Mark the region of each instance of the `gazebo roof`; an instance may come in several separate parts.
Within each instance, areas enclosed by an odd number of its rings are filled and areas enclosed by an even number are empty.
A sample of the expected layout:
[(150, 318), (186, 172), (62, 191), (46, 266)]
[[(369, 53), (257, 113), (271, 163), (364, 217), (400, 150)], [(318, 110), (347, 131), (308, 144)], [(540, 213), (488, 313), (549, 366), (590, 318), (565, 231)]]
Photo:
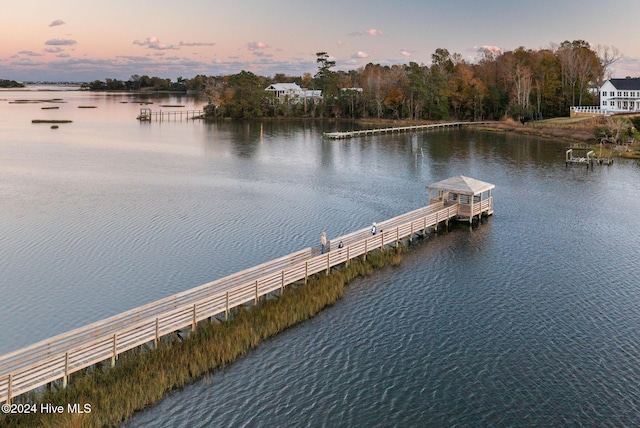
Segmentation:
[(460, 175), (461, 176), (455, 176), (430, 185), (425, 187), (430, 189), (437, 190), (447, 191), (459, 194), (474, 196), (495, 188), (495, 184), (488, 183), (475, 179)]

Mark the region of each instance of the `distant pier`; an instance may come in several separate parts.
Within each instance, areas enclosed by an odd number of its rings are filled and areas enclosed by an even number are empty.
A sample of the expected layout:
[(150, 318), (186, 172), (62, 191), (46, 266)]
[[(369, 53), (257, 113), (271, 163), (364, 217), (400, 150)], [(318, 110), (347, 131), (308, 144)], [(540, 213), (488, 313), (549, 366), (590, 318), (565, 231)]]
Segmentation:
[(137, 119), (142, 122), (159, 121), (157, 122), (168, 121), (175, 121), (190, 120), (201, 119), (204, 114), (204, 110), (190, 110), (168, 111), (162, 111), (162, 110), (154, 112), (149, 108), (142, 108)]
[(323, 134), (326, 138), (335, 139), (348, 139), (361, 136), (394, 133), (400, 133), (431, 129), (454, 127), (458, 127), (466, 125), (484, 124), (489, 122), (450, 122), (448, 123), (442, 123), (423, 125), (417, 125), (400, 127), (380, 128), (353, 131), (337, 132), (327, 132)]

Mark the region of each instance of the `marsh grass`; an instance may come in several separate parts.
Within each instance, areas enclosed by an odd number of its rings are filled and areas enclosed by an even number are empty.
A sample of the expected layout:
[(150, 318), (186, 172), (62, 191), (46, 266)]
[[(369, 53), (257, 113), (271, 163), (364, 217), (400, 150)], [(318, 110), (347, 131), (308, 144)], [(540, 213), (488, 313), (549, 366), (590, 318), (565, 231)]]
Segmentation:
[(62, 414), (0, 415), (0, 426), (87, 427), (110, 426), (117, 425), (139, 411), (158, 402), (169, 391), (180, 388), (234, 361), (256, 347), (265, 339), (310, 318), (343, 297), (345, 285), (359, 277), (367, 276), (376, 269), (400, 264), (407, 247), (402, 245), (369, 253), (366, 260), (357, 259), (333, 269), (329, 274), (322, 273), (310, 278), (308, 282), (289, 286), (282, 295), (275, 295), (262, 299), (257, 305), (238, 307), (228, 321), (215, 320), (208, 322), (201, 322), (194, 333), (182, 340), (163, 339), (157, 348), (144, 347), (121, 354), (115, 367), (110, 368), (108, 363), (95, 365), (92, 369), (71, 375), (68, 389), (52, 388), (40, 394), (32, 393), (19, 397), (19, 401), (25, 403), (49, 403), (67, 408), (68, 404), (91, 404), (91, 412), (80, 414)]

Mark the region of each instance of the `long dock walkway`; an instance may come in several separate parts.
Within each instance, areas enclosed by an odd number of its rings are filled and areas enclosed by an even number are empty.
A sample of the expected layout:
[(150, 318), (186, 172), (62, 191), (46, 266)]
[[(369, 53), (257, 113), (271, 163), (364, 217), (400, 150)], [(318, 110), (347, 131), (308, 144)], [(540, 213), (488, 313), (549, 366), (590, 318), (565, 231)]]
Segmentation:
[(339, 132), (329, 132), (322, 134), (326, 137), (332, 139), (348, 139), (361, 136), (382, 134), (391, 133), (399, 133), (441, 128), (456, 127), (467, 125), (471, 125), (484, 124), (489, 122), (450, 122), (448, 123), (442, 123), (423, 125), (416, 125), (400, 127), (379, 128), (363, 130)]
[[(444, 186), (433, 185), (428, 187), (439, 191), (438, 197), (430, 198), (431, 204), (405, 214), (378, 223), (378, 232), (375, 236), (366, 228), (335, 238), (328, 242), (328, 251), (321, 255), (316, 248), (307, 248), (260, 265), (105, 319), (0, 356), (0, 401), (10, 402), (13, 398), (52, 382), (61, 380), (65, 388), (70, 374), (104, 361), (110, 361), (113, 366), (119, 355), (128, 350), (146, 344), (157, 345), (161, 337), (183, 329), (196, 330), (198, 322), (217, 316), (227, 317), (231, 309), (246, 304), (257, 303), (260, 297), (276, 292), (282, 293), (285, 287), (300, 281), (306, 281), (310, 276), (330, 269), (373, 251), (412, 237), (460, 216), (467, 217), (471, 214), (479, 217), (493, 213), (492, 196), (483, 199), (482, 192), (495, 186), (459, 176), (475, 186), (476, 182), (486, 185), (478, 195), (470, 198), (471, 205), (463, 203), (466, 189), (456, 190), (459, 180), (454, 183), (449, 180), (443, 181)], [(343, 242), (343, 248), (338, 248), (338, 242)]]

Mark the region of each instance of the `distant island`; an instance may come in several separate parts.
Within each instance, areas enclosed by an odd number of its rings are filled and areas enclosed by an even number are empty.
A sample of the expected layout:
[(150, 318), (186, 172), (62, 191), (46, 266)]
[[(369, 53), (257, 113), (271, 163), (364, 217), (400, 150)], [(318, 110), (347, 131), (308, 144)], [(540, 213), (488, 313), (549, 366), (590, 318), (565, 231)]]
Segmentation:
[(0, 88), (23, 88), (26, 86), (25, 85), (16, 81), (12, 80), (6, 80), (0, 79)]

